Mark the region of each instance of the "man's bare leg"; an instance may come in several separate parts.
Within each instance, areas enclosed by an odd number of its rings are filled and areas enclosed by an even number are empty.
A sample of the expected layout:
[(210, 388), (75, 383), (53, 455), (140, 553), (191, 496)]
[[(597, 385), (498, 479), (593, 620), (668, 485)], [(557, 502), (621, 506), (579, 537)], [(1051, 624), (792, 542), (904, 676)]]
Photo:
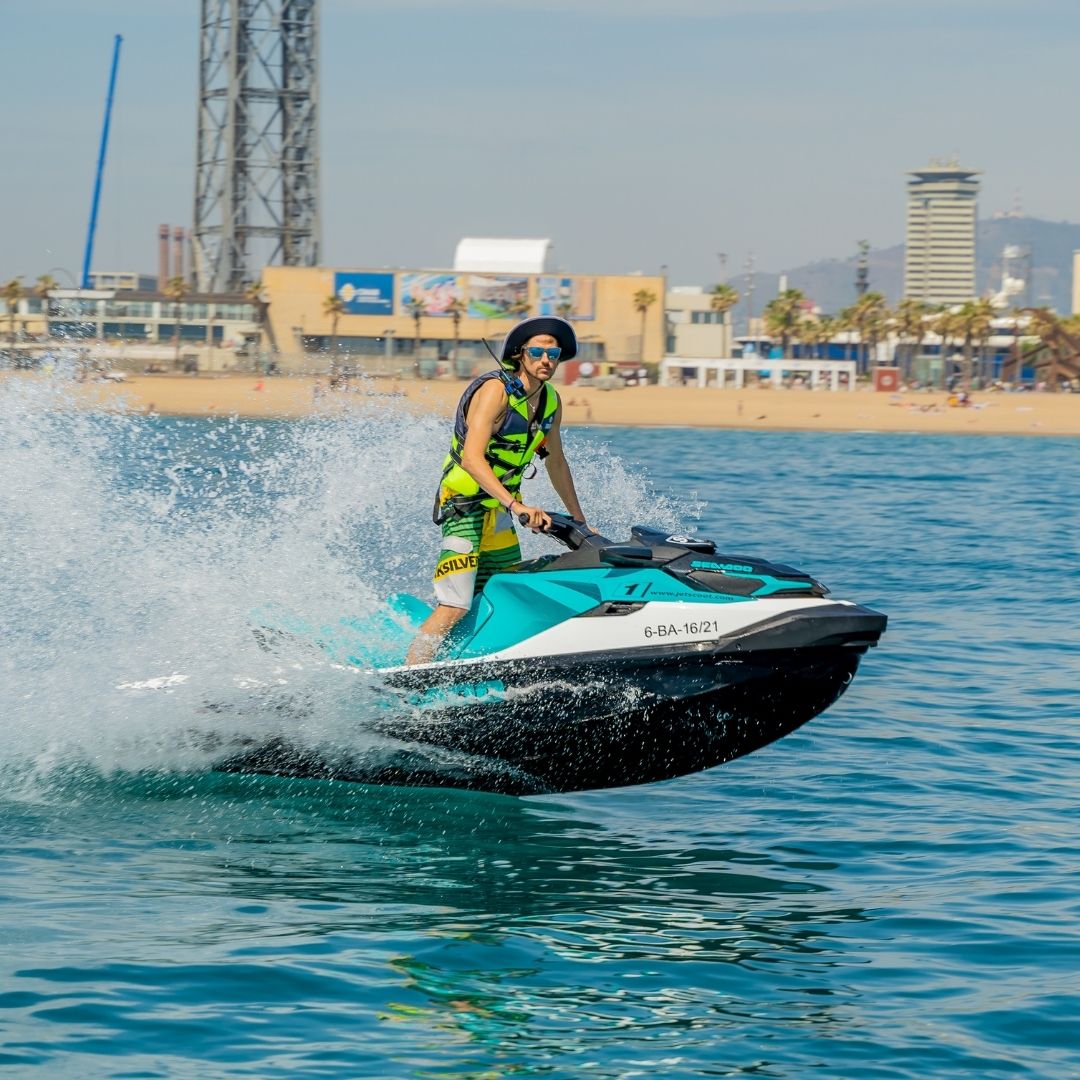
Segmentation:
[(410, 666), (430, 662), (442, 641), (456, 623), (467, 614), (467, 609), (439, 604), (421, 626), (408, 651), (405, 663)]

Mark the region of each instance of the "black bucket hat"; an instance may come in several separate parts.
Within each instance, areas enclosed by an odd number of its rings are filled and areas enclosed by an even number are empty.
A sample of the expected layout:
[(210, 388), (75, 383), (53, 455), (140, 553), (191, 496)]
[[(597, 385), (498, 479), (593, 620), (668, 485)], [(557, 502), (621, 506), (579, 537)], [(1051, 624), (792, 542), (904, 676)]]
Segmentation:
[(499, 359), (504, 366), (512, 366), (514, 356), (529, 339), (537, 335), (546, 334), (554, 337), (562, 351), (560, 361), (574, 359), (577, 351), (577, 341), (574, 329), (565, 319), (553, 316), (540, 316), (526, 319), (514, 326), (503, 341)]

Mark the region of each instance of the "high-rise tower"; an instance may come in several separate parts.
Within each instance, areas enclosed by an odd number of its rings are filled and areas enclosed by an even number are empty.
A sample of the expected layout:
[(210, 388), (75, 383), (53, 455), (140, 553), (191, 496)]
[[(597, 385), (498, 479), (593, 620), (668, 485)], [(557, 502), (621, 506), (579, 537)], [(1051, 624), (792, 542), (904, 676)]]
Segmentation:
[(201, 0), (200, 66), (193, 255), (195, 283), (200, 291), (239, 291), (268, 264), (308, 266), (317, 264), (320, 236), (318, 133), (318, 0)]
[(904, 297), (932, 304), (959, 304), (975, 297), (975, 242), (977, 181), (978, 171), (962, 168), (955, 162), (933, 163), (927, 167), (909, 172), (908, 189)]

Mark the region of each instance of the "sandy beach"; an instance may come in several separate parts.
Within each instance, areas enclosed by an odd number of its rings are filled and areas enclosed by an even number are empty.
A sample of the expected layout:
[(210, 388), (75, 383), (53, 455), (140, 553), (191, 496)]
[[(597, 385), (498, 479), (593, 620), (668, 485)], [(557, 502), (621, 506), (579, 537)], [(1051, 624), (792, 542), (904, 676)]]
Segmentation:
[[(758, 389), (730, 390), (648, 386), (609, 391), (571, 386), (560, 388), (566, 424), (706, 427), (752, 429), (987, 434), (1080, 435), (1080, 395), (1033, 393), (975, 393), (968, 407), (948, 406), (945, 392), (876, 393), (869, 390), (831, 392), (825, 391)], [(356, 379), (344, 390), (329, 390), (325, 378), (301, 377), (131, 375), (123, 383), (93, 382), (72, 385), (77, 399), (90, 408), (126, 407), (130, 411), (182, 416), (238, 416), (248, 418), (297, 418), (317, 413), (348, 411), (382, 401), (450, 417), (466, 382), (459, 380)], [(1, 377), (36, 379), (48, 376), (18, 373)]]

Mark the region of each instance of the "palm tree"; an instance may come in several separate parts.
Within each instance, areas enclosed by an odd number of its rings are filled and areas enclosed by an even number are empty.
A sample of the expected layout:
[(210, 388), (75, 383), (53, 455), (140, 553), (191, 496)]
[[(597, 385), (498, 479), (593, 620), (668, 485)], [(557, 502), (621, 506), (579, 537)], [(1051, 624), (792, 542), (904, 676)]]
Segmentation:
[(882, 331), (888, 312), (885, 297), (880, 292), (868, 291), (861, 296), (852, 309), (852, 318), (859, 335), (859, 342), (862, 347), (864, 369), (870, 369), (870, 351), (868, 347), (871, 342), (875, 345)]
[(963, 338), (964, 362), (965, 374), (964, 379), (966, 388), (970, 390), (973, 372), (973, 344), (976, 339), (985, 339), (989, 337), (994, 310), (991, 304), (986, 300), (964, 302), (957, 311), (952, 313), (951, 325), (954, 332)]
[(421, 319), (425, 313), (426, 309), (424, 298), (409, 296), (404, 302), (405, 307), (414, 321), (415, 328), (414, 339), (414, 374), (418, 379), (421, 373), (420, 360), (420, 343)]
[(36, 278), (33, 290), (34, 294), (43, 301), (43, 309), (47, 315), (47, 305), (50, 294), (59, 287), (59, 284), (53, 276), (49, 273), (45, 273), (40, 275)]
[(722, 316), (737, 304), (739, 297), (738, 291), (728, 283), (715, 284), (710, 293), (710, 306), (711, 310), (719, 312)]
[(58, 283), (54, 277), (48, 273), (37, 276), (33, 292), (40, 298), (46, 298), (50, 292), (58, 288)]
[[(1063, 321), (1050, 309), (1044, 306), (1024, 309), (1029, 318), (1028, 330), (1027, 336), (1037, 336), (1040, 340), (1040, 345), (1033, 350), (1032, 354), (1040, 352), (1044, 347), (1050, 355), (1050, 377), (1046, 383), (1051, 390), (1057, 390), (1056, 372), (1058, 360), (1058, 351)], [(1018, 364), (1017, 376), (1019, 379), (1020, 371)]]
[(456, 375), (457, 370), (460, 330), (460, 325), (467, 306), (465, 301), (460, 296), (456, 296), (447, 304), (447, 310), (451, 316), (453, 327), (453, 345), (452, 358), (453, 370)]
[(978, 366), (979, 377), (981, 382), (983, 375), (983, 370), (986, 366), (989, 340), (993, 333), (993, 321), (999, 314), (989, 299), (984, 297), (976, 301), (976, 316), (973, 323), (972, 332), (974, 339), (977, 344)]
[(173, 314), (174, 320), (173, 343), (175, 352), (174, 357), (174, 365), (179, 368), (180, 336), (180, 316), (181, 302), (188, 293), (188, 285), (182, 276), (174, 276), (169, 278), (163, 291), (165, 296), (173, 301)]
[(865, 328), (868, 340), (867, 357), (867, 370), (876, 365), (878, 353), (877, 347), (882, 338), (887, 336), (888, 328), (892, 315), (883, 298), (882, 306), (870, 309), (865, 320)]
[(844, 345), (844, 358), (849, 361), (855, 359), (854, 352), (856, 347), (853, 335), (857, 327), (854, 307), (848, 307), (841, 310), (834, 318), (835, 329), (837, 333), (844, 333), (846, 337)]
[(1014, 306), (1009, 315), (1012, 321), (1012, 340), (1008, 358), (1004, 360), (1001, 371), (1001, 376), (1004, 380), (1009, 369), (1013, 368), (1013, 377), (1019, 381), (1022, 369), (1022, 326), (1027, 327), (1030, 321), (1027, 310)]
[[(720, 313), (720, 320), (722, 325), (727, 322), (726, 315), (737, 303), (739, 299), (739, 293), (732, 285), (724, 283), (715, 284), (710, 293), (710, 310)], [(730, 340), (726, 340), (726, 347), (730, 349)]]
[(33, 290), (35, 295), (42, 300), (42, 317), (46, 332), (48, 337), (49, 298), (51, 293), (59, 287), (58, 282), (49, 272), (37, 276)]
[(1053, 337), (1060, 325), (1060, 320), (1056, 313), (1046, 307), (1034, 307), (1023, 310), (1029, 317), (1028, 327), (1028, 336), (1037, 336), (1045, 342)]
[(837, 334), (837, 319), (833, 316), (820, 316), (817, 321), (817, 334), (818, 358), (825, 358), (832, 339)]
[(915, 358), (921, 350), (926, 327), (926, 318), (929, 308), (923, 301), (912, 298), (902, 299), (894, 312), (894, 323), (901, 345), (906, 345), (903, 363), (905, 380), (910, 379)]
[(335, 384), (340, 375), (340, 353), (337, 333), (340, 316), (345, 312), (345, 304), (341, 297), (336, 294), (332, 294), (324, 299), (322, 307), (323, 315), (329, 317), (331, 321), (331, 378)]
[(256, 307), (256, 321), (259, 328), (260, 344), (265, 335), (272, 351), (277, 352), (276, 344), (274, 340), (272, 327), (268, 319), (268, 310), (270, 306), (265, 294), (265, 287), (261, 279), (247, 285), (244, 290), (245, 300)]
[(25, 295), (20, 276), (10, 279), (3, 287), (3, 296), (7, 309), (9, 320), (9, 340), (12, 345), (15, 341), (15, 318), (19, 301)]
[(942, 389), (946, 388), (949, 378), (948, 368), (949, 364), (948, 351), (949, 340), (958, 334), (956, 313), (951, 309), (943, 307), (933, 316), (930, 325), (931, 330), (941, 338), (940, 353), (942, 359), (941, 378)]
[(823, 331), (821, 320), (813, 318), (804, 318), (799, 323), (796, 329), (798, 340), (808, 347), (806, 357), (812, 357), (816, 351), (820, 353), (820, 345), (823, 339), (822, 335)]
[(647, 311), (657, 300), (656, 294), (646, 289), (639, 289), (632, 297), (634, 308), (641, 316), (641, 337), (639, 351), (639, 361), (644, 361), (645, 334)]
[(786, 358), (789, 354), (790, 343), (799, 323), (802, 312), (802, 303), (805, 297), (801, 290), (792, 288), (785, 290), (766, 304), (763, 314), (766, 329), (770, 336), (780, 338), (782, 356)]

